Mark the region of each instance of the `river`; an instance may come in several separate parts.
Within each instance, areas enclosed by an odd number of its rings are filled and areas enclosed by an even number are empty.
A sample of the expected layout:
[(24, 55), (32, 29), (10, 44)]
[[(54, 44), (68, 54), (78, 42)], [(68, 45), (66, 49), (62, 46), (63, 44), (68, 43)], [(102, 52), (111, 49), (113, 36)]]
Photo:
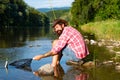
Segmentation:
[[(53, 38), (48, 35), (46, 36), (42, 36), (37, 34), (36, 36), (26, 35), (27, 36), (23, 36), (26, 37), (23, 41), (23, 37), (21, 37), (22, 36), (17, 37), (13, 37), (6, 40), (3, 38), (0, 39), (0, 75), (0, 80), (55, 80), (53, 76), (41, 76), (39, 77), (34, 75), (33, 72), (34, 71), (38, 70), (39, 67), (45, 64), (50, 63), (51, 63), (52, 59), (52, 57), (45, 58), (38, 61), (32, 61), (31, 66), (32, 71), (25, 70), (16, 68), (12, 66), (10, 66), (9, 64), (8, 69), (4, 67), (6, 59), (7, 61), (8, 59), (8, 63), (10, 63), (16, 60), (30, 58), (34, 57), (36, 55), (44, 53), (50, 50), (51, 48), (51, 43), (53, 39)], [(78, 68), (67, 65), (66, 64), (67, 59), (68, 61), (67, 55), (64, 54), (62, 59), (60, 63), (61, 63), (61, 66), (64, 72), (64, 74), (62, 74), (61, 78), (56, 80), (120, 80), (120, 73), (116, 70), (114, 65), (109, 66), (105, 65), (97, 67), (92, 68), (90, 69), (86, 68), (82, 70)], [(111, 59), (110, 58), (110, 55), (108, 51), (102, 47), (93, 46), (89, 46), (90, 52), (94, 54), (94, 58), (98, 58), (102, 61)], [(19, 40), (17, 39), (15, 38), (19, 38)]]

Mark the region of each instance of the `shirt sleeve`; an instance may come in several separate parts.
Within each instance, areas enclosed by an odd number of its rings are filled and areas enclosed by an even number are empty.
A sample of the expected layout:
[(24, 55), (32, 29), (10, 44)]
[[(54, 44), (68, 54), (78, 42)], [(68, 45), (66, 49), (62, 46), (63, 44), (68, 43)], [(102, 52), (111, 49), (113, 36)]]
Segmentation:
[(51, 51), (57, 53), (61, 51), (67, 44), (68, 40), (69, 42), (70, 36), (69, 31), (66, 29), (64, 29), (61, 35), (58, 40), (57, 44), (53, 47)]

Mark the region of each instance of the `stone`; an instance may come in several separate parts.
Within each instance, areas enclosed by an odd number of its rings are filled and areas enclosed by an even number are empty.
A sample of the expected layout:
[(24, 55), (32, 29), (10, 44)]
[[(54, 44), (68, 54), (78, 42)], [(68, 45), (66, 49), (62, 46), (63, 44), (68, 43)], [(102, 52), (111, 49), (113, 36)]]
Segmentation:
[(81, 66), (83, 63), (83, 61), (75, 61), (69, 60), (65, 63), (68, 65), (74, 65)]
[(120, 65), (116, 65), (115, 68), (119, 73), (120, 71)]
[(50, 65), (52, 64), (46, 64), (42, 66), (38, 69), (38, 74), (41, 75), (53, 75), (54, 74), (54, 70), (52, 66)]
[(87, 61), (89, 62), (85, 62), (82, 66), (86, 68), (91, 68), (95, 67), (95, 62), (93, 61)]

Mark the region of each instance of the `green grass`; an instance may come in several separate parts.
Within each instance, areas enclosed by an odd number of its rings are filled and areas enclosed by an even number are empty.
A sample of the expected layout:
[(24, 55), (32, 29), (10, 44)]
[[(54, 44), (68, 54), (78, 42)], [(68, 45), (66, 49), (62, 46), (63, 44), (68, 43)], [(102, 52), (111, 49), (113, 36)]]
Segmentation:
[(80, 26), (82, 31), (87, 33), (94, 34), (96, 35), (94, 36), (98, 39), (114, 40), (120, 40), (120, 20), (105, 20), (107, 21), (93, 22)]

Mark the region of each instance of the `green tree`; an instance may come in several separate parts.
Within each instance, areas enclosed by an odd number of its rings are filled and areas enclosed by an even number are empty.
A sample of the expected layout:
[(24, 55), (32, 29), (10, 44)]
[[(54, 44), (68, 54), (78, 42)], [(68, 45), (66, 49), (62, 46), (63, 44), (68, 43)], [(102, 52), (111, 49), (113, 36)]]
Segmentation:
[(96, 13), (94, 14), (96, 14), (94, 18), (96, 19), (94, 20), (105, 20), (110, 18), (115, 19), (120, 19), (120, 0), (97, 0), (99, 1), (95, 0), (93, 5), (96, 11)]
[(49, 30), (49, 18), (44, 14), (29, 6), (22, 0), (0, 0), (0, 36), (7, 32), (7, 33), (14, 34), (21, 34), (23, 32), (25, 33), (30, 32), (28, 33), (32, 32), (36, 32), (37, 33), (41, 27), (44, 27)]
[(93, 20), (94, 14), (94, 9), (92, 5), (93, 1), (94, 0), (75, 0), (72, 5), (71, 11), (73, 24), (75, 24), (77, 27), (79, 24), (83, 24), (88, 22), (92, 20)]
[[(33, 8), (28, 6), (23, 0), (0, 0), (0, 24), (1, 22), (0, 27), (11, 26), (41, 26), (44, 24), (42, 23), (46, 23), (43, 21), (44, 19), (45, 16), (46, 18), (45, 14), (42, 13), (37, 11), (37, 10)], [(48, 22), (47, 24), (49, 24)]]
[(81, 24), (85, 24), (92, 21), (101, 20), (110, 19), (108, 18), (120, 19), (120, 0), (75, 0), (72, 4), (71, 12), (72, 16), (72, 24), (76, 25), (77, 26)]

